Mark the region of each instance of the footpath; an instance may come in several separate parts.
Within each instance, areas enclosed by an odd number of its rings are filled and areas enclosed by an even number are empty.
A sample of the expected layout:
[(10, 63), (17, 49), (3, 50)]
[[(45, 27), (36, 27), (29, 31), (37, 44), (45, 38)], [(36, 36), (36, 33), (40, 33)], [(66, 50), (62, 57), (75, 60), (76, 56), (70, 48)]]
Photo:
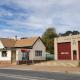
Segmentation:
[(39, 71), (52, 72), (58, 72), (65, 73), (63, 72), (67, 73), (78, 74), (80, 74), (80, 67), (72, 67), (58, 66), (48, 66), (34, 65), (35, 64), (31, 65), (25, 65), (27, 64), (19, 65), (4, 65), (0, 64), (0, 69), (8, 69), (21, 70), (26, 70)]

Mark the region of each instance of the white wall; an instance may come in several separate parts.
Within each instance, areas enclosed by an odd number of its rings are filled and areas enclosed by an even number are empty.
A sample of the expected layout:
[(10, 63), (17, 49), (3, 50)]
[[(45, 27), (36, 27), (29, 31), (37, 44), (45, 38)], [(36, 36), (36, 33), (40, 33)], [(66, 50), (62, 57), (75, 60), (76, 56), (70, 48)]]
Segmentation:
[(1, 41), (0, 42), (0, 48), (4, 48), (4, 47)]
[[(40, 39), (35, 43), (36, 44), (32, 47), (34, 48), (30, 51), (30, 58), (28, 59), (33, 60), (45, 60), (46, 58), (46, 48)], [(35, 56), (35, 51), (37, 50), (41, 50), (42, 52), (42, 56)]]
[(7, 50), (7, 57), (2, 57), (2, 52), (0, 50), (0, 61), (11, 61), (11, 50)]
[(22, 60), (22, 54), (21, 49), (16, 49), (16, 58), (17, 62), (18, 60)]
[[(2, 57), (2, 51), (0, 51), (0, 61), (11, 61), (11, 50), (7, 50), (7, 57)], [(4, 48), (4, 47), (1, 41), (0, 42), (0, 49), (3, 48)]]
[[(45, 60), (46, 58), (46, 49), (44, 45), (40, 39), (35, 43), (35, 46), (34, 44), (33, 49), (30, 49), (29, 58), (29, 60)], [(18, 60), (22, 60), (22, 54), (21, 49), (17, 49), (16, 52), (16, 58), (17, 62)], [(42, 56), (38, 57), (39, 56), (35, 56), (35, 50), (42, 50)]]

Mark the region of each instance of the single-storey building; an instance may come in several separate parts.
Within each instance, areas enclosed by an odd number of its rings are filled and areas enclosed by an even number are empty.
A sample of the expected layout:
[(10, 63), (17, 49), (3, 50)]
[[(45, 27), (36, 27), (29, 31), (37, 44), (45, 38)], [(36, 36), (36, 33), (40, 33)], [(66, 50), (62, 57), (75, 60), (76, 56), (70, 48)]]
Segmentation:
[(19, 39), (20, 40), (16, 39), (18, 40), (6, 38), (0, 38), (0, 63), (11, 63), (9, 64), (13, 63), (20, 64), (21, 63), (34, 62), (45, 61), (46, 59), (46, 48), (42, 41), (40, 37), (31, 37), (33, 38)]
[(64, 36), (58, 37), (54, 39), (54, 48), (55, 60), (80, 60), (80, 35), (71, 35), (67, 36)]

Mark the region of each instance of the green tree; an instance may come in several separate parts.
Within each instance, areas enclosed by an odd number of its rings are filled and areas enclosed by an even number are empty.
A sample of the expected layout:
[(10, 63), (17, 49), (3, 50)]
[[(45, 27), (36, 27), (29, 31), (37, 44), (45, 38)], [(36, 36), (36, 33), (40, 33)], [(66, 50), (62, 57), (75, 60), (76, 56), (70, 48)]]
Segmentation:
[(44, 33), (42, 36), (42, 39), (46, 47), (47, 52), (51, 53), (52, 55), (54, 52), (54, 38), (58, 36), (56, 32), (55, 28), (48, 28)]
[(60, 33), (61, 36), (69, 36), (71, 34), (72, 35), (76, 35), (80, 34), (80, 32), (78, 31), (66, 31), (66, 32), (62, 34)]
[(76, 35), (80, 34), (80, 32), (78, 31), (73, 31), (74, 32), (71, 34)]

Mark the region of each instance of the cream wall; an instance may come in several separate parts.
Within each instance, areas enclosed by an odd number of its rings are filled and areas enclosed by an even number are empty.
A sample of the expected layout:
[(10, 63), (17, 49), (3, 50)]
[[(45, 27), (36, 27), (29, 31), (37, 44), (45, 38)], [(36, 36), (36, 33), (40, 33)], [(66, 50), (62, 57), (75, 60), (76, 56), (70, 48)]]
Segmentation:
[[(0, 61), (11, 61), (11, 50), (7, 50), (7, 57), (2, 57), (2, 51), (0, 51)], [(4, 47), (1, 41), (0, 42), (0, 49), (4, 48)]]
[(57, 38), (55, 38), (54, 41), (54, 57), (56, 61), (58, 57), (57, 46)]
[[(32, 49), (28, 49), (30, 50), (29, 55), (29, 60), (45, 60), (46, 58), (46, 48), (40, 39), (34, 44), (34, 45)], [(21, 49), (17, 49), (16, 52), (16, 58), (17, 62), (18, 60), (22, 60), (22, 54)], [(36, 56), (35, 55), (35, 50), (41, 50), (42, 52), (42, 56), (38, 56), (40, 57)]]
[(22, 54), (21, 49), (16, 49), (16, 58), (17, 62), (18, 60), (22, 60)]
[[(46, 48), (40, 39), (34, 44), (34, 45), (32, 49), (30, 49), (29, 58), (29, 60), (45, 60), (46, 58)], [(11, 50), (7, 50), (7, 57), (2, 57), (2, 52), (0, 50), (0, 61), (11, 61)], [(16, 61), (22, 60), (22, 54), (21, 49), (17, 48), (19, 49), (16, 49)], [(40, 57), (36, 56), (35, 55), (35, 50), (41, 50), (42, 52), (42, 56), (38, 56)], [(2, 44), (0, 40), (0, 48), (4, 48), (3, 44)]]
[[(32, 47), (34, 48), (30, 51), (30, 60), (45, 60), (46, 58), (46, 49), (44, 45), (40, 39), (35, 43), (36, 44)], [(35, 51), (37, 50), (42, 50), (42, 56), (37, 57), (39, 56), (35, 56)]]
[(4, 47), (1, 41), (0, 42), (0, 48), (4, 48)]
[(11, 50), (7, 50), (7, 57), (2, 57), (2, 52), (0, 50), (0, 61), (11, 61)]
[(55, 59), (56, 61), (58, 57), (57, 54), (58, 54), (57, 50), (58, 52), (57, 48), (57, 44), (60, 43), (67, 42), (71, 42), (71, 60), (73, 60), (73, 50), (76, 50), (77, 52), (77, 60), (79, 60), (79, 54), (78, 45), (78, 41), (80, 41), (80, 35), (73, 35), (71, 36), (72, 35), (64, 37), (59, 37), (54, 39), (54, 51), (55, 55)]

